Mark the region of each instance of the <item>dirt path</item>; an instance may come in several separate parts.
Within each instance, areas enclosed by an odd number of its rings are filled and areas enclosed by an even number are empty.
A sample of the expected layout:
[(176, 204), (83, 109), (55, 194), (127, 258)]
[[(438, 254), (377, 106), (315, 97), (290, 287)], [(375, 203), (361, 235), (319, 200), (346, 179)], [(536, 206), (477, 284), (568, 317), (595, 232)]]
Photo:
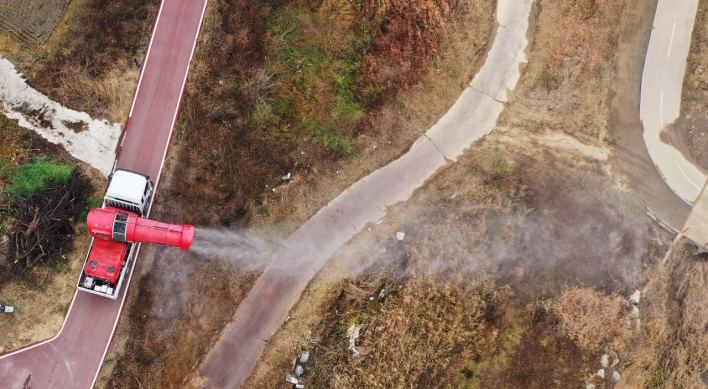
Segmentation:
[(620, 36), (618, 62), (612, 89), (612, 97), (610, 117), (610, 124), (615, 142), (615, 158), (622, 170), (632, 179), (632, 183), (649, 208), (661, 219), (676, 229), (681, 228), (690, 211), (690, 207), (673, 193), (654, 166), (643, 139), (643, 127), (639, 118), (640, 92), (642, 73), (656, 8), (657, 0), (646, 1), (632, 0), (628, 6), (627, 18)]
[(413, 144), (409, 152), (399, 159), (356, 183), (319, 212), (287, 240), (285, 249), (279, 253), (237, 310), (233, 323), (228, 326), (200, 369), (204, 377), (193, 381), (198, 387), (238, 387), (248, 376), (263, 350), (265, 343), (287, 318), (289, 310), (298, 300), (304, 288), (332, 254), (355, 234), (367, 225), (384, 217), (388, 206), (408, 199), (416, 189), (441, 168), (460, 157), (464, 149), (493, 129), (497, 119), (503, 108), (507, 90), (513, 89), (520, 75), (520, 67), (525, 60), (526, 37), (533, 0), (526, 0), (520, 8), (515, 2), (501, 0), (498, 4), (497, 13), (500, 26), (486, 63), (467, 89), (444, 117)]

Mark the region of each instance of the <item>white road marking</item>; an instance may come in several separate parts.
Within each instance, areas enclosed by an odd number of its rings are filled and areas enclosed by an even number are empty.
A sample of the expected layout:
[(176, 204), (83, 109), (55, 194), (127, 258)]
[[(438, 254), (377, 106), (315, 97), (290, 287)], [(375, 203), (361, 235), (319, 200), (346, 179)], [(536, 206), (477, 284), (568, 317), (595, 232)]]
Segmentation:
[(673, 27), (672, 34), (670, 40), (669, 48), (668, 50), (667, 57), (670, 57), (672, 47), (673, 39), (675, 34), (676, 26), (676, 22), (675, 20)]
[[(150, 40), (146, 54), (145, 58), (142, 64), (141, 69), (138, 85), (137, 85), (134, 97), (129, 114), (129, 119), (132, 115), (136, 100), (139, 92), (142, 79), (146, 69), (152, 44), (155, 34), (153, 33)], [(155, 23), (153, 30), (153, 32), (157, 30), (160, 18), (164, 3), (164, 0), (162, 0)]]
[(120, 143), (120, 147), (122, 147), (126, 137), (127, 133), (127, 131), (125, 131), (124, 130), (122, 139)]

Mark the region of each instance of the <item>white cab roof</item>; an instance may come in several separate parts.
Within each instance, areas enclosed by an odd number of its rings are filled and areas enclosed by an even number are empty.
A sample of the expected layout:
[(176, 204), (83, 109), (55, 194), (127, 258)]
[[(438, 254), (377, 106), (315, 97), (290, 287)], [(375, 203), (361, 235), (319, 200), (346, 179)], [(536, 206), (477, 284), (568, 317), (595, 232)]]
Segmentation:
[(137, 204), (141, 204), (142, 199), (147, 181), (145, 176), (127, 171), (121, 170), (116, 170), (114, 173), (106, 194), (107, 197), (109, 197)]

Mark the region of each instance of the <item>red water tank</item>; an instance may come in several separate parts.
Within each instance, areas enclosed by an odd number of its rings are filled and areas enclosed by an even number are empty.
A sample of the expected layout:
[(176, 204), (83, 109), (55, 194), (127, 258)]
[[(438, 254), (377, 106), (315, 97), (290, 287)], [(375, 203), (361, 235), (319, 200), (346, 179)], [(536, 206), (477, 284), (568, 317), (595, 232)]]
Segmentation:
[(155, 221), (140, 217), (136, 214), (122, 209), (111, 207), (92, 209), (87, 216), (87, 223), (89, 232), (93, 237), (122, 242), (134, 242), (153, 243), (178, 247), (184, 250), (189, 250), (193, 239), (195, 230), (193, 225), (176, 225)]

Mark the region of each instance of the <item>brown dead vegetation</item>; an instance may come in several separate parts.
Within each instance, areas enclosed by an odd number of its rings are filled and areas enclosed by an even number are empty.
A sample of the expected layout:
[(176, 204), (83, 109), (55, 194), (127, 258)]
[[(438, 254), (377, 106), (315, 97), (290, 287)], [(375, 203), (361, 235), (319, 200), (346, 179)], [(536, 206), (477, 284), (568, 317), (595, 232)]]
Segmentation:
[[(559, 328), (585, 351), (596, 354), (603, 346), (611, 350), (624, 348), (624, 343), (633, 335), (631, 326), (629, 306), (623, 299), (616, 294), (605, 294), (590, 288), (580, 288), (570, 289), (562, 293), (560, 297), (550, 304), (551, 309), (560, 321)], [(607, 341), (613, 341), (615, 345), (608, 345)]]
[(25, 58), (16, 65), (27, 75), (32, 86), (64, 105), (77, 110), (88, 112), (91, 116), (106, 118), (115, 122), (124, 122), (132, 98), (138, 71), (134, 61), (141, 61), (148, 41), (150, 30), (159, 5), (159, 0), (142, 1), (138, 0), (85, 0), (80, 8), (72, 10), (67, 23), (69, 27), (56, 44), (57, 50), (35, 58)]
[(672, 388), (704, 388), (708, 381), (708, 335), (705, 330), (708, 325), (708, 309), (705, 302), (708, 297), (708, 290), (705, 286), (708, 281), (708, 264), (703, 260), (696, 261), (687, 247), (688, 242), (685, 238), (675, 244), (671, 256), (645, 289), (646, 295), (640, 306), (643, 331), (641, 341), (631, 353), (629, 362), (631, 378), (623, 387)]
[(444, 1), (426, 0), (422, 1), (402, 0), (387, 0), (378, 2), (366, 2), (363, 6), (374, 8), (374, 13), (384, 21), (380, 24), (375, 26), (372, 32), (372, 43), (364, 54), (362, 63), (365, 78), (376, 88), (388, 96), (393, 96), (418, 82), (423, 74), (431, 67), (430, 59), (437, 54), (444, 32), (449, 13), (455, 13), (461, 5), (462, 1)]
[[(389, 208), (385, 219), (341, 248), (292, 312), (290, 321), (271, 341), (245, 388), (284, 387), (282, 375), (292, 371), (291, 359), (304, 350), (310, 351), (313, 359), (304, 365), (306, 382), (318, 387), (527, 387), (532, 388), (581, 387), (588, 383), (602, 384), (591, 375), (598, 370), (601, 353), (622, 353), (637, 336), (635, 320), (627, 324), (630, 309), (626, 298), (643, 279), (640, 270), (644, 263), (651, 267), (661, 259), (662, 247), (648, 237), (666, 239), (665, 232), (645, 217), (642, 204), (630, 194), (622, 191), (603, 173), (602, 164), (561, 149), (551, 150), (536, 144), (532, 151), (521, 142), (507, 143), (491, 135), (471, 153), (443, 172), (406, 202)], [(353, 324), (362, 325), (358, 342), (363, 355), (352, 356), (346, 331)], [(475, 325), (467, 324), (447, 304), (452, 301), (463, 307)], [(417, 372), (422, 358), (430, 367), (430, 374)], [(404, 242), (394, 240), (396, 231), (405, 231)], [(332, 281), (343, 274), (355, 275), (339, 283)], [(388, 297), (378, 298), (382, 287)]]
[(513, 105), (503, 113), (500, 122), (538, 132), (548, 129), (566, 132), (587, 144), (606, 145), (610, 142), (607, 125), (610, 100), (609, 89), (617, 56), (618, 39), (626, 12), (627, 0), (546, 0), (539, 4), (539, 13), (529, 63), (521, 80), (512, 95)]

